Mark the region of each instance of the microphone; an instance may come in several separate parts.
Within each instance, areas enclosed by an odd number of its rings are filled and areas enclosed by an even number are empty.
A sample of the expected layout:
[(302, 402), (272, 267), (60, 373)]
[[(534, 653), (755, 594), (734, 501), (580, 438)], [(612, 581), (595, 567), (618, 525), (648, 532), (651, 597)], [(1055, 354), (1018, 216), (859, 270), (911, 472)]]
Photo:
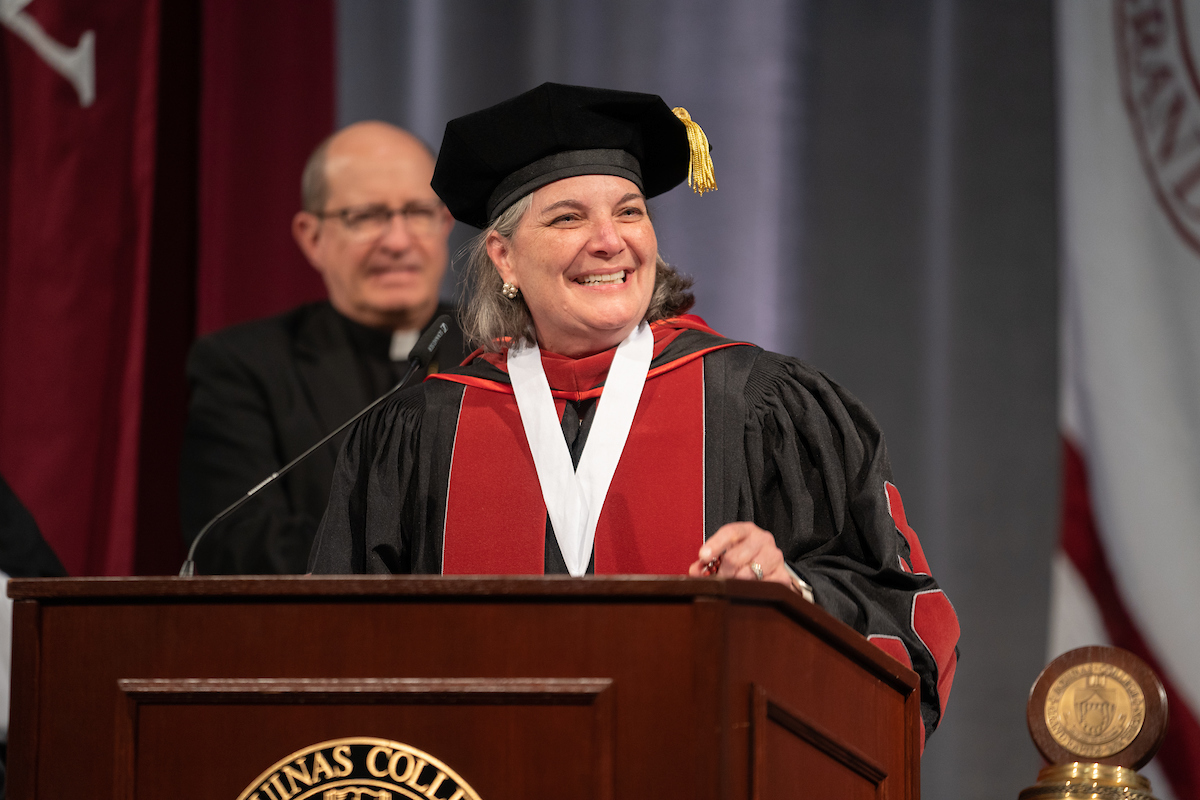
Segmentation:
[(435, 354), (450, 327), (451, 321), (449, 315), (440, 315), (424, 333), (408, 355), (409, 367), (400, 382), (287, 464), (266, 478), (204, 525), (193, 540), (184, 563), (179, 573), (180, 577), (192, 577), (195, 573), (194, 555), (199, 544), (211, 528), (231, 515), (259, 492), (287, 473), (352, 424), (404, 388), (415, 372), (427, 366)]

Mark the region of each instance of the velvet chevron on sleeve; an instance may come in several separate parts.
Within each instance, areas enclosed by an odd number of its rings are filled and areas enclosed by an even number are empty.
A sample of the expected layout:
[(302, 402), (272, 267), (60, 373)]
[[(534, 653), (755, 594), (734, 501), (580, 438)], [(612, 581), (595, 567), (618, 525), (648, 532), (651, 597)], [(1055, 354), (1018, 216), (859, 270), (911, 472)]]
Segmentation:
[(925, 731), (931, 734), (941, 718), (957, 661), (958, 620), (950, 604), (931, 576), (917, 537), (906, 521), (898, 490), (894, 487), (882, 433), (866, 408), (850, 394), (805, 363), (759, 350), (745, 382), (745, 478), (743, 503), (752, 522), (773, 533), (790, 566), (813, 587), (815, 601), (885, 651), (919, 673), (922, 680), (922, 719)]

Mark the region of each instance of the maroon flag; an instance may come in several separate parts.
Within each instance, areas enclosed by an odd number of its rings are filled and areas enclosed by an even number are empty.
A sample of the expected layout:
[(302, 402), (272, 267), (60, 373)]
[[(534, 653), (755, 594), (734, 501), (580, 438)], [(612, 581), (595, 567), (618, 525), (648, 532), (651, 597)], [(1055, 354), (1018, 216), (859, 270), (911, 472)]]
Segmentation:
[(33, 514), (68, 570), (75, 575), (173, 571), (181, 541), (174, 498), (183, 407), (183, 358), (193, 319), (201, 332), (270, 313), (323, 295), (321, 283), (290, 240), (290, 219), (299, 206), (299, 177), (308, 152), (333, 129), (333, 3), (209, 0), (160, 6), (159, 0), (8, 0), (0, 3), (0, 354), (0, 470)]
[(71, 574), (129, 574), (132, 566), (136, 499), (136, 483), (155, 143), (159, 0), (21, 0), (0, 5), (0, 115), (0, 377), (0, 469), (35, 517)]

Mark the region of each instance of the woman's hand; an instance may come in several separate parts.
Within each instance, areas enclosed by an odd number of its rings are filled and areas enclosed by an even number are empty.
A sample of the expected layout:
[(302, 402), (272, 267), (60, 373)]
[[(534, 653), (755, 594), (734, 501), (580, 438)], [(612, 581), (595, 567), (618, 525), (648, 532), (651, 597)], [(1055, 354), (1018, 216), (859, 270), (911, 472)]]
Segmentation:
[[(689, 566), (688, 575), (695, 578), (709, 575), (750, 580), (760, 580), (777, 582), (790, 587), (792, 583), (791, 577), (785, 566), (782, 552), (776, 545), (773, 535), (750, 522), (737, 522), (724, 525), (700, 547), (698, 560)], [(721, 561), (715, 570), (705, 568), (718, 557)]]

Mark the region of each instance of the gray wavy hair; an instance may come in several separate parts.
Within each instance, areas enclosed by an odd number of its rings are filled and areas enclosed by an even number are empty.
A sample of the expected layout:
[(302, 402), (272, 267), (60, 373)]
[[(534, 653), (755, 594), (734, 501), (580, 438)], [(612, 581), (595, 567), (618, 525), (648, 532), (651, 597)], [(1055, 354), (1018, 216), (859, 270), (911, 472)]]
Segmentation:
[[(486, 241), (492, 231), (511, 241), (525, 213), (532, 207), (532, 193), (514, 203), (463, 249), (466, 255), (465, 292), (468, 299), (462, 313), (463, 329), (468, 341), (488, 352), (498, 352), (510, 344), (504, 339), (510, 339), (512, 344), (534, 343), (536, 339), (533, 320), (523, 295), (511, 300), (500, 294), (503, 282), (487, 251)], [(657, 256), (654, 291), (643, 321), (652, 322), (683, 314), (694, 305), (694, 296), (690, 289), (693, 281)]]

